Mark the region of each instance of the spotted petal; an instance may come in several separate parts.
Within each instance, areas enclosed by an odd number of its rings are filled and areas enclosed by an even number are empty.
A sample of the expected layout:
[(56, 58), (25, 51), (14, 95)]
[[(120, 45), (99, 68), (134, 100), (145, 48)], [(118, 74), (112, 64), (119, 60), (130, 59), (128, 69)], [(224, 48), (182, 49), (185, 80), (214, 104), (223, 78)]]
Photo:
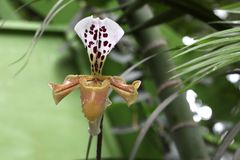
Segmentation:
[(119, 40), (120, 40), (124, 33), (123, 29), (115, 22), (112, 20), (108, 18), (102, 19), (97, 18), (93, 18), (93, 16), (91, 16), (83, 19), (77, 23), (74, 29), (83, 42), (84, 44), (87, 48), (87, 50), (91, 64), (92, 74), (97, 75), (101, 74), (102, 68), (104, 64), (106, 57), (110, 52)]

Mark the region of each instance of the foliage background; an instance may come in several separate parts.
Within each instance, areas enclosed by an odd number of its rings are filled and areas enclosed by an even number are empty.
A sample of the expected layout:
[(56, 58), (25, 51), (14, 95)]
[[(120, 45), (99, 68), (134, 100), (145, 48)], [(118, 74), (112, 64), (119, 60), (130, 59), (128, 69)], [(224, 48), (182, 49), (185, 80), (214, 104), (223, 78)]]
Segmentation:
[[(115, 0), (103, 1), (79, 1), (75, 0), (56, 15), (37, 44), (26, 68), (14, 78), (14, 75), (24, 63), (24, 60), (10, 66), (8, 65), (20, 57), (26, 52), (35, 32), (57, 0), (40, 0), (30, 4), (16, 12), (17, 8), (31, 1), (29, 0), (0, 0), (0, 14), (2, 25), (0, 31), (0, 54), (1, 58), (0, 69), (0, 89), (0, 155), (2, 159), (42, 159), (46, 160), (59, 159), (81, 159), (85, 157), (88, 139), (87, 123), (81, 111), (79, 95), (77, 91), (66, 98), (56, 107), (52, 99), (51, 92), (47, 85), (48, 81), (57, 82), (62, 82), (65, 76), (69, 74), (89, 74), (90, 69), (86, 51), (72, 29), (77, 20), (100, 11), (105, 14), (100, 16), (108, 16), (114, 19), (121, 17), (125, 18), (137, 9), (137, 3), (129, 3), (134, 8), (128, 12), (119, 10), (115, 12), (106, 13), (107, 9), (117, 7), (119, 3)], [(157, 96), (157, 86), (154, 82), (152, 72), (147, 68), (149, 64), (144, 63), (127, 76), (127, 80), (141, 79), (143, 83), (140, 93), (140, 101), (129, 109), (117, 96), (111, 95), (113, 105), (107, 109), (107, 116), (104, 121), (103, 158), (113, 158), (128, 157), (141, 127), (146, 119), (160, 102)], [(201, 128), (201, 134), (207, 145), (209, 155), (213, 155), (223, 136), (229, 128), (239, 121), (240, 94), (239, 90), (240, 78), (233, 83), (225, 76), (240, 66), (238, 61), (219, 69), (201, 80), (190, 88), (196, 92), (197, 96), (198, 107), (209, 106), (212, 111), (211, 119), (206, 120), (202, 119), (198, 123)], [(151, 1), (140, 1), (145, 4), (149, 4), (157, 20), (157, 28), (163, 39), (167, 41), (168, 48), (183, 47), (182, 37), (187, 36), (198, 38), (216, 31), (231, 28), (237, 25), (219, 24), (212, 26), (210, 22), (215, 21), (212, 10), (218, 8), (239, 10), (240, 4), (233, 0), (205, 0), (198, 3), (188, 0), (181, 3), (189, 5), (190, 11), (182, 11), (175, 1), (170, 5), (163, 1), (159, 2)], [(137, 154), (138, 158), (180, 159), (171, 136), (168, 122), (165, 115), (161, 114), (146, 136)], [(135, 40), (133, 34), (127, 34), (109, 57), (104, 68), (104, 74), (111, 75), (119, 75), (127, 68), (144, 58), (140, 55), (141, 48)], [(211, 53), (211, 46), (171, 60), (178, 66), (203, 55)], [(239, 146), (239, 135), (225, 154), (225, 159), (230, 159)], [(184, 68), (177, 71), (183, 80), (187, 79), (191, 74), (180, 74), (185, 72)], [(90, 157), (95, 157), (96, 140), (93, 141)], [(205, 16), (197, 10), (199, 5), (208, 9)], [(239, 20), (239, 14), (230, 14), (227, 20)], [(131, 30), (125, 22), (120, 21), (126, 32)], [(223, 128), (219, 131), (215, 130), (216, 124), (220, 124)], [(173, 57), (175, 52), (165, 53)], [(170, 11), (170, 13), (164, 15), (165, 11)], [(194, 115), (200, 116), (195, 110)], [(188, 68), (193, 67), (192, 63)], [(183, 139), (184, 142), (190, 139)], [(177, 15), (172, 17), (169, 15)]]

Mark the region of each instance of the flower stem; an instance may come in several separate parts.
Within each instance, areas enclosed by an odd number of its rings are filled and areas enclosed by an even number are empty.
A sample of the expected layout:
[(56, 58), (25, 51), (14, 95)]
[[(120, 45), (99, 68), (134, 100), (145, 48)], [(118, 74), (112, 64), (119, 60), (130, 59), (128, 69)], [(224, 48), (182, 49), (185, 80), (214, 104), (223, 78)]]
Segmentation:
[(103, 120), (104, 116), (103, 115), (101, 121), (100, 126), (100, 130), (101, 130), (97, 137), (97, 151), (96, 160), (101, 160), (101, 156), (102, 146), (102, 142), (103, 128), (102, 130), (103, 126)]
[(88, 160), (90, 150), (91, 146), (92, 138), (94, 136), (90, 135), (89, 136), (89, 137), (87, 149), (86, 156), (86, 160)]

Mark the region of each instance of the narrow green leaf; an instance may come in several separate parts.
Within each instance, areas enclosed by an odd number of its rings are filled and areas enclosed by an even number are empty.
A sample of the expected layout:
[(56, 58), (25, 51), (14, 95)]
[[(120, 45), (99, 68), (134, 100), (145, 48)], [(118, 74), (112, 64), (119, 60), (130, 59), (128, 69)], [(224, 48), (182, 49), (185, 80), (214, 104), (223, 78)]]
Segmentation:
[(218, 149), (217, 150), (213, 158), (213, 160), (217, 160), (221, 159), (221, 158), (225, 152), (227, 148), (236, 136), (240, 131), (240, 122), (239, 122), (234, 126), (233, 127), (228, 133), (227, 133)]
[(189, 61), (172, 69), (170, 71), (182, 69), (182, 68), (193, 65), (194, 64), (198, 63), (204, 60), (209, 59), (216, 56), (224, 54), (225, 55), (227, 53), (231, 53), (235, 52), (240, 51), (240, 47), (238, 43), (237, 45), (235, 44), (233, 45), (231, 45), (215, 51), (211, 52), (196, 58)]
[(205, 47), (209, 47), (211, 46), (215, 47), (213, 46), (226, 43), (231, 43), (237, 41), (239, 41), (240, 40), (240, 36), (235, 36), (237, 37), (228, 37), (215, 40), (214, 40), (204, 43), (194, 46), (193, 46), (190, 48), (177, 54), (178, 55), (173, 56), (173, 58), (176, 58), (183, 55), (195, 50)]
[(234, 53), (229, 54), (225, 55), (222, 55), (216, 56), (207, 60), (206, 60), (202, 62), (196, 63), (197, 64), (190, 66), (192, 67), (187, 67), (186, 69), (182, 69), (184, 70), (180, 73), (172, 77), (174, 78), (179, 77), (183, 75), (197, 70), (209, 65), (213, 65), (212, 64), (220, 62), (220, 61), (227, 62), (233, 58), (236, 58), (236, 61), (240, 55), (240, 52), (236, 52)]
[(152, 124), (156, 119), (160, 113), (161, 112), (172, 102), (180, 95), (176, 92), (167, 97), (162, 103), (161, 102), (151, 114), (148, 118), (143, 127), (138, 135), (133, 147), (133, 148), (130, 155), (129, 160), (134, 160), (139, 147), (145, 136), (148, 131), (152, 125)]

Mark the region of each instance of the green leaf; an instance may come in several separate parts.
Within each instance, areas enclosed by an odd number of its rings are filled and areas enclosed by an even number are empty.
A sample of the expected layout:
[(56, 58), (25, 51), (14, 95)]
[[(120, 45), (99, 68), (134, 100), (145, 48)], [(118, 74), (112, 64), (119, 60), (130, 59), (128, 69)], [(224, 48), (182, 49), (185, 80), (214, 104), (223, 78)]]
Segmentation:
[(7, 0), (1, 0), (0, 3), (0, 17), (4, 19), (7, 19), (18, 20), (22, 18), (16, 13), (15, 14), (15, 10), (11, 3), (12, 2), (10, 2)]

